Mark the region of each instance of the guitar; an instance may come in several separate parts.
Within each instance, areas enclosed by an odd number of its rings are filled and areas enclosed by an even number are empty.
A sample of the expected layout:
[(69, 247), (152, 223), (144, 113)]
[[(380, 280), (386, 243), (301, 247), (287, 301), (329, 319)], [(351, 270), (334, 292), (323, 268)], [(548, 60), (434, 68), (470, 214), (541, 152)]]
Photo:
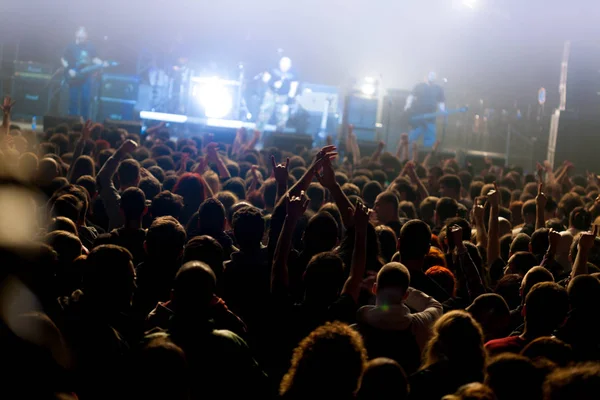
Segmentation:
[(108, 66), (104, 63), (91, 65), (81, 68), (75, 70), (77, 74), (73, 77), (69, 75), (67, 70), (65, 74), (65, 80), (67, 84), (74, 85), (79, 84), (83, 82), (91, 74), (101, 70), (105, 68), (115, 67), (119, 65), (119, 63), (114, 61), (108, 61)]
[(416, 115), (410, 117), (410, 122), (418, 122), (439, 117), (447, 117), (447, 116), (459, 113), (464, 113), (468, 111), (469, 107), (464, 107), (456, 109), (450, 110), (431, 113)]

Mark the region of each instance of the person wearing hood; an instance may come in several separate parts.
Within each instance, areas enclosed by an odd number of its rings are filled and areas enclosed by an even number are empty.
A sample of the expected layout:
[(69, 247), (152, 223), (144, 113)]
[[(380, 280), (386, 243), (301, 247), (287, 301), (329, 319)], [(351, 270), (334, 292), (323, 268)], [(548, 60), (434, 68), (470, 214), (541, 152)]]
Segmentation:
[(386, 264), (379, 272), (372, 290), (376, 296), (376, 305), (363, 307), (358, 310), (356, 328), (363, 336), (370, 358), (385, 357), (395, 360), (403, 367), (407, 374), (415, 372), (419, 367), (422, 353), (431, 335), (431, 330), (434, 324), (443, 314), (443, 305), (433, 298), (420, 291), (410, 287), (410, 273), (404, 265), (396, 262)]

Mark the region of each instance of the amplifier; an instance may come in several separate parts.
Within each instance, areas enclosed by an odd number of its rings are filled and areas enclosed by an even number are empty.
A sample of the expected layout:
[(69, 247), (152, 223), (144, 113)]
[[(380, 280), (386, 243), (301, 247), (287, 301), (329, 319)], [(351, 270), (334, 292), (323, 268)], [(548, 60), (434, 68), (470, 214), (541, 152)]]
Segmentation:
[(302, 92), (298, 97), (298, 104), (304, 109), (310, 113), (316, 113), (321, 114), (325, 111), (325, 107), (328, 106), (328, 114), (334, 114), (338, 113), (339, 101), (339, 93), (337, 88), (331, 86), (312, 84), (305, 84), (302, 84)]
[(117, 120), (119, 121), (111, 120), (106, 120), (103, 125), (108, 128), (113, 127), (123, 129), (130, 133), (141, 134), (142, 128), (142, 121), (135, 121)]
[(100, 98), (107, 98), (132, 101), (136, 102), (138, 98), (139, 78), (136, 76), (112, 74), (103, 74), (101, 79), (100, 88)]
[(96, 118), (97, 121), (113, 120), (116, 121), (130, 121), (134, 119), (134, 108), (136, 104), (136, 100), (123, 100), (106, 97), (100, 97), (98, 103), (98, 108)]
[(38, 78), (47, 79), (51, 78), (53, 71), (51, 66), (44, 64), (30, 62), (18, 61), (14, 61), (14, 76), (17, 77)]
[(15, 101), (15, 105), (13, 109), (13, 115), (17, 118), (27, 118), (35, 116), (44, 116), (48, 111), (49, 107), (50, 83), (50, 79), (34, 79), (18, 77), (11, 78), (11, 98)]

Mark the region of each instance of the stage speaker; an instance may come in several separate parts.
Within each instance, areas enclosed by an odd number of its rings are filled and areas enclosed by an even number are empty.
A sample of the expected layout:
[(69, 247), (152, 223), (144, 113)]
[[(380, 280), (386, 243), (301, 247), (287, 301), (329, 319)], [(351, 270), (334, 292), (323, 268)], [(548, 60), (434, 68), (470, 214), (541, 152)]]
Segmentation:
[(382, 109), (383, 139), (386, 143), (388, 150), (392, 149), (396, 150), (399, 142), (402, 131), (407, 129), (403, 124), (405, 124), (404, 109), (408, 95), (410, 95), (411, 91), (396, 89), (389, 89), (383, 100)]
[(575, 169), (578, 173), (585, 173), (586, 170), (590, 171), (599, 172), (598, 167), (598, 152), (600, 148), (600, 116), (584, 115), (566, 111), (561, 112), (557, 110), (553, 116), (550, 129), (547, 158), (550, 163), (557, 167), (567, 160), (573, 162)]
[(98, 121), (112, 120), (115, 121), (129, 121), (135, 119), (134, 110), (136, 102), (135, 100), (124, 100), (104, 97), (100, 97), (98, 104), (96, 119)]
[(34, 116), (43, 116), (48, 112), (49, 106), (50, 80), (48, 79), (13, 77), (12, 82), (11, 98), (16, 102), (12, 114), (14, 118), (30, 118)]
[(378, 146), (378, 142), (372, 141), (362, 141), (359, 139), (357, 140), (360, 151), (361, 157), (367, 156), (371, 156), (376, 150)]
[(109, 119), (104, 122), (104, 126), (108, 128), (111, 127), (122, 129), (126, 130), (129, 133), (141, 134), (142, 128), (142, 121), (129, 121), (113, 120)]
[(492, 153), (479, 151), (469, 150), (465, 152), (460, 152), (457, 157), (459, 164), (463, 165), (469, 162), (472, 166), (474, 171), (480, 171), (486, 168), (486, 163), (483, 161), (486, 157), (490, 159), (493, 165), (500, 166), (506, 166), (506, 155), (501, 153)]
[(600, 112), (600, 41), (594, 40), (566, 42), (564, 47), (560, 86), (561, 96), (561, 109), (572, 112), (576, 112), (582, 115), (598, 115)]
[(82, 116), (61, 116), (45, 115), (43, 118), (43, 126), (45, 131), (49, 129), (53, 129), (57, 126), (62, 124), (66, 124), (70, 127), (74, 126), (75, 124), (84, 123)]
[(305, 134), (282, 134), (274, 133), (265, 139), (265, 147), (276, 147), (280, 149), (288, 152), (295, 153), (298, 146), (301, 146), (310, 149), (312, 148), (313, 140), (312, 136)]
[(136, 76), (112, 74), (103, 74), (101, 79), (100, 94), (100, 98), (107, 98), (124, 100), (133, 101), (133, 103), (137, 102), (139, 86), (139, 78)]

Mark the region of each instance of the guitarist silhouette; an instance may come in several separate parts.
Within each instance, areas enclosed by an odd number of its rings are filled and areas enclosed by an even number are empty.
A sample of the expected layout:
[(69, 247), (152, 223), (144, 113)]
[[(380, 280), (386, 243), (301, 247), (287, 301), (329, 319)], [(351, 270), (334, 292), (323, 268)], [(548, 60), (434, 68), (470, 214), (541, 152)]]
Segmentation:
[(75, 37), (75, 41), (68, 46), (61, 60), (61, 62), (65, 70), (65, 79), (69, 84), (69, 115), (82, 116), (85, 120), (89, 117), (91, 94), (92, 78), (92, 74), (88, 72), (93, 65), (99, 68), (110, 65), (97, 57), (96, 50), (92, 43), (88, 39), (87, 31), (85, 27), (80, 27), (76, 32)]
[(436, 120), (435, 116), (417, 121), (411, 119), (412, 117), (420, 115), (436, 113), (438, 111), (445, 112), (445, 96), (443, 88), (435, 83), (436, 75), (434, 72), (430, 72), (427, 77), (426, 81), (416, 85), (412, 92), (408, 97), (406, 103), (405, 110), (411, 114), (409, 120), (411, 121), (412, 129), (409, 133), (409, 143), (419, 140), (422, 135), (424, 139), (424, 147), (432, 147), (436, 140)]

